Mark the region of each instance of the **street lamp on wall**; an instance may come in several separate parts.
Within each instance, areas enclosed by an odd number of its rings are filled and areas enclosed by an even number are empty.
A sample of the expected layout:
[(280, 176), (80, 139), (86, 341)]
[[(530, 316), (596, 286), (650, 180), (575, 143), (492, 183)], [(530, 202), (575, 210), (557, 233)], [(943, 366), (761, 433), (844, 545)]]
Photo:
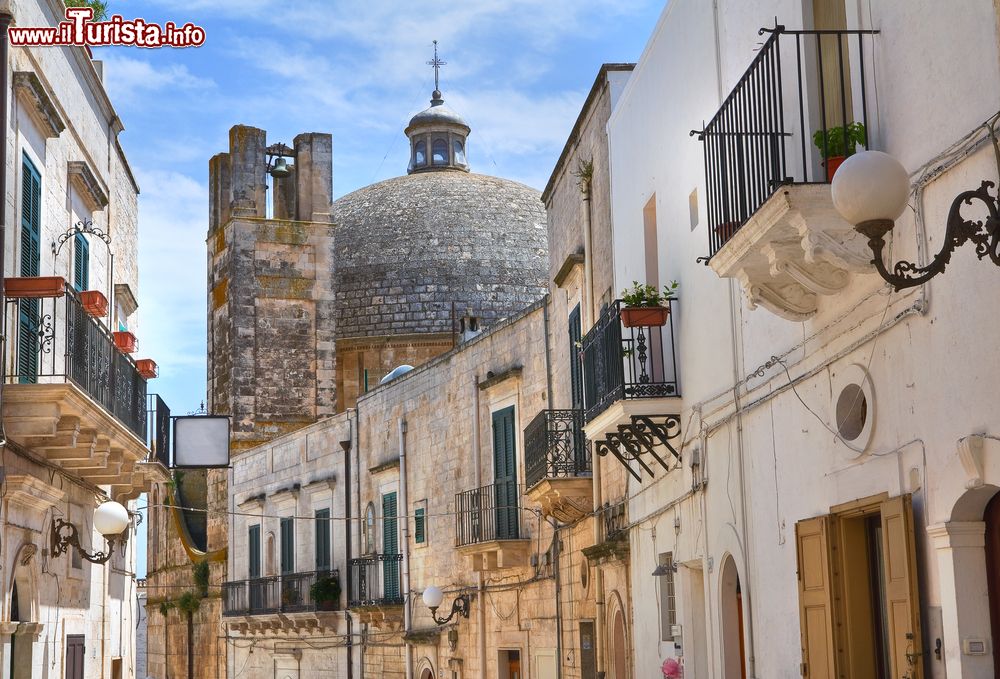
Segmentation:
[[(873, 254), (873, 264), (882, 278), (898, 290), (923, 284), (944, 270), (954, 251), (968, 241), (974, 243), (977, 256), (982, 259), (988, 256), (995, 265), (1000, 266), (1000, 202), (988, 192), (995, 184), (984, 180), (978, 189), (961, 192), (954, 200), (948, 214), (943, 245), (932, 261), (925, 266), (906, 261), (896, 262), (890, 273), (883, 259), (886, 236), (906, 207), (909, 194), (909, 178), (903, 166), (892, 156), (878, 151), (864, 151), (850, 156), (840, 167), (834, 177), (831, 188), (833, 204), (842, 217), (855, 226), (855, 230), (866, 237)], [(986, 219), (977, 221), (962, 216), (963, 207), (972, 205), (975, 200), (986, 206)]]
[(127, 539), (127, 530), (131, 523), (131, 517), (127, 509), (119, 503), (110, 500), (98, 506), (94, 513), (94, 526), (107, 540), (107, 552), (88, 553), (81, 546), (77, 527), (71, 523), (58, 518), (53, 519), (51, 531), (51, 541), (50, 550), (53, 557), (66, 553), (72, 547), (86, 560), (96, 564), (104, 564), (110, 559), (117, 545), (123, 549)]
[(422, 597), (424, 603), (430, 610), (432, 618), (436, 624), (441, 625), (447, 624), (457, 614), (468, 619), (470, 611), (470, 597), (465, 594), (460, 595), (455, 598), (453, 602), (450, 614), (445, 618), (438, 618), (436, 612), (443, 602), (444, 594), (442, 590), (435, 586), (429, 586), (424, 591)]

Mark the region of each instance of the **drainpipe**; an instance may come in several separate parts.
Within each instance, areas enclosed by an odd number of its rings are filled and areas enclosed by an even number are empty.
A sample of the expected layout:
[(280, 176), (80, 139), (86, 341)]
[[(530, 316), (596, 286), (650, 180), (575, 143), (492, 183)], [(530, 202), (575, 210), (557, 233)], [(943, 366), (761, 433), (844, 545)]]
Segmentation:
[[(0, 312), (5, 313), (5, 293), (3, 282), (6, 274), (5, 267), (6, 238), (7, 152), (8, 121), (7, 117), (9, 84), (8, 79), (8, 29), (13, 16), (9, 13), (0, 13), (0, 67), (2, 71), (0, 75)], [(0, 404), (2, 404), (2, 388), (6, 378), (6, 360), (0, 360)], [(6, 445), (6, 437), (2, 422), (0, 418), (0, 445)], [(3, 345), (6, 346), (6, 338)]]
[[(345, 553), (346, 557), (344, 570), (346, 599), (350, 603), (351, 595), (350, 561), (352, 557), (352, 522), (351, 499), (351, 456), (354, 439), (353, 422), (349, 412), (348, 416), (349, 440), (341, 443), (344, 453), (345, 487)], [(349, 610), (345, 606), (346, 638), (346, 652), (347, 658), (346, 675), (347, 679), (353, 679), (353, 620)]]
[(583, 307), (582, 326), (589, 329), (592, 324), (593, 308), (593, 270), (592, 247), (592, 220), (591, 185), (588, 183), (584, 197), (585, 210), (584, 237), (584, 284), (582, 294)]
[[(401, 537), (403, 548), (402, 570), (403, 584), (404, 618), (404, 636), (409, 634), (412, 628), (412, 618), (410, 600), (409, 544), (409, 508), (407, 488), (406, 452), (405, 437), (407, 428), (405, 418), (398, 419), (399, 449), (400, 503), (403, 509), (401, 513), (402, 522)], [(406, 640), (405, 645), (405, 679), (413, 679), (412, 654), (412, 645)]]
[[(477, 570), (476, 577), (478, 606), (477, 607), (477, 626), (480, 664), (479, 673), (480, 679), (487, 679), (485, 598), (485, 584), (482, 570)], [(479, 383), (478, 376), (474, 376), (473, 391), (472, 441), (476, 488), (482, 488), (482, 463), (481, 456)]]

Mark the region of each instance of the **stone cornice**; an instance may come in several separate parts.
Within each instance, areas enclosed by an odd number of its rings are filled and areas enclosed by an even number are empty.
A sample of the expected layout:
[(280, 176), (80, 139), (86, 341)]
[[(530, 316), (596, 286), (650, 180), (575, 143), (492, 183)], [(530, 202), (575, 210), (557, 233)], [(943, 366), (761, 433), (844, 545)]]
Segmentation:
[(65, 495), (65, 491), (56, 488), (33, 476), (27, 475), (11, 475), (6, 477), (7, 496), (10, 501), (20, 504), (29, 509), (44, 511), (61, 502)]
[(584, 254), (581, 252), (574, 252), (569, 255), (553, 278), (553, 282), (557, 287), (561, 287), (567, 278), (576, 266), (584, 265)]
[(92, 211), (102, 210), (108, 205), (109, 201), (107, 194), (98, 178), (93, 172), (86, 161), (69, 161), (67, 164), (68, 178)]
[(30, 115), (40, 125), (42, 134), (47, 138), (57, 137), (65, 129), (66, 125), (55, 104), (52, 97), (40, 80), (37, 74), (31, 71), (18, 71), (13, 74), (13, 88), (16, 95), (20, 97), (26, 103)]

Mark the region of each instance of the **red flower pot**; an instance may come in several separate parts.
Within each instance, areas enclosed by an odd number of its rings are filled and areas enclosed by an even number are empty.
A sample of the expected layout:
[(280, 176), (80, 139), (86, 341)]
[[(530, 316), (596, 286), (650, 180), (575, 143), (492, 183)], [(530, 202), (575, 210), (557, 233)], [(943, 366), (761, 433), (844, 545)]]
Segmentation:
[(102, 292), (94, 290), (79, 292), (80, 301), (82, 306), (87, 314), (96, 318), (101, 318), (107, 315), (108, 311), (108, 301), (106, 297)]
[(824, 162), (826, 169), (827, 181), (831, 183), (837, 170), (846, 159), (846, 156), (833, 156), (826, 159)]
[(34, 298), (61, 297), (65, 291), (65, 278), (55, 276), (53, 277), (9, 277), (4, 279), (5, 293), (8, 298)]
[(137, 369), (140, 375), (146, 379), (155, 379), (158, 375), (158, 367), (155, 361), (151, 359), (139, 359), (135, 361)]
[(654, 327), (663, 326), (666, 322), (669, 315), (669, 307), (655, 306), (651, 307), (625, 307), (621, 309), (621, 319), (624, 326), (629, 328), (640, 327)]
[(136, 351), (137, 340), (133, 333), (126, 331), (118, 331), (113, 333), (114, 340), (115, 344), (119, 351), (130, 354)]

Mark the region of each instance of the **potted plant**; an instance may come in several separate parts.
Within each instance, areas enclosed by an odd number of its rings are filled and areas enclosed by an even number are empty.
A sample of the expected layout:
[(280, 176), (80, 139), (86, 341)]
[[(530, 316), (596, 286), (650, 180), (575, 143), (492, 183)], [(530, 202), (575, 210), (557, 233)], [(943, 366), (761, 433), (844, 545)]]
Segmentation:
[(134, 334), (128, 331), (117, 331), (113, 333), (114, 342), (119, 351), (130, 354), (136, 351), (137, 340)]
[(295, 606), (301, 604), (301, 596), (298, 587), (290, 583), (284, 583), (282, 590), (282, 606)]
[(61, 297), (65, 291), (65, 281), (63, 277), (55, 276), (51, 277), (8, 277), (4, 279), (5, 294), (9, 298), (32, 298)]
[(337, 610), (339, 603), (341, 592), (341, 588), (338, 577), (332, 574), (320, 575), (310, 588), (310, 596), (315, 603), (318, 610), (328, 611)]
[(108, 299), (102, 292), (95, 290), (87, 290), (79, 293), (80, 302), (85, 312), (92, 317), (97, 318), (102, 318), (108, 314)]
[(139, 359), (135, 361), (137, 370), (142, 377), (148, 380), (158, 377), (158, 367), (155, 360), (146, 358), (148, 359)]
[(624, 307), (621, 311), (621, 317), (623, 325), (630, 328), (660, 326), (665, 325), (670, 309), (666, 302), (674, 296), (679, 287), (678, 281), (673, 281), (664, 287), (662, 292), (647, 284), (640, 284), (634, 280), (632, 288), (624, 290), (621, 297)]
[(858, 145), (867, 147), (866, 129), (863, 123), (856, 122), (841, 126), (832, 127), (825, 130), (817, 130), (813, 136), (814, 145), (818, 148), (824, 160), (828, 182), (832, 181), (833, 177), (840, 165), (847, 157), (854, 154)]

